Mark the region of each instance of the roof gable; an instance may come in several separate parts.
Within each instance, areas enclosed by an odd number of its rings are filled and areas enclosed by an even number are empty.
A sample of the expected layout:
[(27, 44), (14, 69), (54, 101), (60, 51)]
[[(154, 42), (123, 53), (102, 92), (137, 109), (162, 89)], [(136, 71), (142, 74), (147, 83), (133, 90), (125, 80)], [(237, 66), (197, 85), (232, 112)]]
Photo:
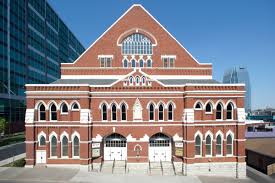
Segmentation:
[[(158, 46), (165, 48), (164, 54), (174, 52), (172, 51), (177, 50), (177, 55), (181, 55), (180, 57), (181, 61), (179, 62), (184, 62), (184, 64), (193, 67), (201, 65), (182, 45), (182, 44), (173, 37), (153, 16), (142, 6), (138, 4), (134, 4), (116, 21), (96, 40), (92, 43), (90, 47), (81, 55), (75, 61), (73, 64), (76, 66), (96, 66), (94, 62), (97, 62), (97, 55), (102, 54), (111, 54), (115, 52), (117, 54), (121, 52), (120, 47), (116, 44), (121, 35), (126, 32), (130, 30), (136, 29), (145, 30), (157, 37), (158, 40), (163, 39)], [(71, 65), (71, 63), (62, 63), (63, 66), (67, 65)], [(158, 52), (159, 49), (155, 51)], [(158, 54), (163, 54), (162, 52)]]

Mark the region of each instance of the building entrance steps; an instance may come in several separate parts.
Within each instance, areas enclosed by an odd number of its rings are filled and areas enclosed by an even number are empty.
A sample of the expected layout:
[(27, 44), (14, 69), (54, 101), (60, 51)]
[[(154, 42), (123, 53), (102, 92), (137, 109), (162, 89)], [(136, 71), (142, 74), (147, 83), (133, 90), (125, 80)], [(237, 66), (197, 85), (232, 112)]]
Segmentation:
[(173, 162), (160, 161), (158, 162), (149, 162), (149, 171), (150, 175), (175, 175), (175, 171), (174, 167)]
[(114, 160), (116, 161), (104, 161), (102, 167), (101, 171), (102, 173), (113, 174), (123, 174), (127, 173), (127, 161), (120, 161)]

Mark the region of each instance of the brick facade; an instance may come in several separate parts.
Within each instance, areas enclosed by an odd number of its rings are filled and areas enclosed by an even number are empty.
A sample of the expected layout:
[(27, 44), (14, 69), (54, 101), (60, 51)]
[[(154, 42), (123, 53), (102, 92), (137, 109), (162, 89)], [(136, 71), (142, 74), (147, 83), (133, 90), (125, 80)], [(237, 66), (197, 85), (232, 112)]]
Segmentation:
[[(212, 80), (212, 64), (201, 64), (192, 57), (178, 41), (174, 38), (140, 5), (134, 5), (116, 22), (72, 64), (61, 64), (61, 79), (51, 84), (39, 85), (26, 85), (27, 104), (26, 119), (26, 165), (33, 166), (41, 162), (49, 165), (64, 164), (87, 165), (104, 160), (105, 138), (115, 133), (124, 136), (127, 142), (126, 149), (127, 149), (126, 160), (130, 163), (144, 163), (152, 160), (149, 155), (150, 148), (149, 141), (152, 136), (159, 133), (169, 138), (171, 159), (167, 160), (185, 165), (185, 174), (193, 174), (200, 167), (206, 167), (211, 163), (215, 167), (235, 166), (235, 176), (241, 176), (245, 170), (239, 167), (245, 162), (244, 143), (244, 84), (222, 84)], [(142, 54), (122, 55), (121, 42), (133, 33), (139, 33), (145, 35), (152, 43), (153, 53), (146, 55)], [(173, 67), (166, 69), (163, 65), (162, 56), (172, 56), (176, 59)], [(100, 67), (100, 56), (111, 56), (111, 67), (105, 68)], [(201, 139), (201, 155), (195, 155), (195, 135), (199, 135)], [(216, 138), (220, 134), (222, 138), (221, 148), (222, 154), (216, 155)], [(211, 155), (206, 155), (206, 136), (211, 135)], [(135, 67), (122, 67), (125, 59), (129, 60), (129, 65), (134, 58), (137, 62)], [(57, 138), (56, 151), (56, 156), (52, 156), (52, 139), (53, 135)], [(39, 162), (38, 150), (46, 151), (46, 159)], [(221, 114), (222, 118), (217, 120), (218, 111), (216, 106), (220, 103), (222, 107)], [(150, 103), (154, 108), (154, 119), (150, 121)], [(43, 133), (46, 140), (45, 145), (40, 145), (40, 137)], [(107, 119), (103, 121), (103, 105), (106, 106)], [(123, 104), (126, 108), (126, 120), (122, 120)], [(93, 156), (92, 151), (97, 148), (101, 151), (98, 155)], [(113, 106), (115, 106), (116, 120), (112, 120)], [(68, 145), (62, 146), (64, 135), (68, 140)], [(232, 145), (228, 145), (227, 140), (228, 135), (232, 137)], [(75, 135), (79, 136), (79, 145), (75, 144), (74, 140)], [(141, 57), (145, 62), (144, 67), (138, 64)], [(147, 66), (149, 58), (152, 62), (152, 67)], [(140, 78), (139, 83), (135, 83), (138, 75)], [(160, 115), (160, 106), (164, 107)], [(226, 151), (232, 148), (232, 154)], [(206, 110), (210, 104), (210, 112)], [(72, 155), (78, 151), (80, 155)], [(62, 106), (67, 105), (68, 111)], [(168, 110), (171, 104), (172, 112)], [(159, 120), (161, 114), (164, 120)], [(129, 80), (133, 76), (133, 83)], [(141, 80), (144, 75), (144, 84)], [(182, 150), (182, 155), (177, 154)], [(66, 153), (62, 155), (62, 149)]]

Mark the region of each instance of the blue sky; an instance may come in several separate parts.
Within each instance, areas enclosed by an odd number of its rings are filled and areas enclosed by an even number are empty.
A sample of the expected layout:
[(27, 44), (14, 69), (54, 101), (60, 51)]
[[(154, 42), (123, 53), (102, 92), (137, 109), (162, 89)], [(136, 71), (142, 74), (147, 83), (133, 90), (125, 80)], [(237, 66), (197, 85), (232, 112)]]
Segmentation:
[(252, 85), (252, 109), (266, 107), (275, 107), (275, 4), (275, 0), (206, 0), (179, 0), (175, 1), (171, 0), (167, 1), (161, 0), (148, 0), (144, 1), (138, 0), (70, 0), (48, 0), (52, 6), (67, 25), (86, 48), (95, 40), (133, 4), (137, 3), (143, 5), (177, 40), (183, 44), (186, 49), (196, 58), (201, 62), (206, 63), (213, 63), (213, 75), (214, 79), (221, 81), (225, 70), (234, 66), (244, 66), (248, 68)]

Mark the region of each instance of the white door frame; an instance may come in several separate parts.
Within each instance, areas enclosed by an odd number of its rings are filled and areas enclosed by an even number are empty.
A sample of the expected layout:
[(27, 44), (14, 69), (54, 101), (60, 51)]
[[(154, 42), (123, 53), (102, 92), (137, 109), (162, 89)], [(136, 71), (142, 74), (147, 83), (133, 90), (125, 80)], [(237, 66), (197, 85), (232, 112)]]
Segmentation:
[[(46, 150), (36, 150), (36, 164), (46, 164), (47, 158), (47, 154)], [(43, 153), (43, 157), (42, 155)]]

